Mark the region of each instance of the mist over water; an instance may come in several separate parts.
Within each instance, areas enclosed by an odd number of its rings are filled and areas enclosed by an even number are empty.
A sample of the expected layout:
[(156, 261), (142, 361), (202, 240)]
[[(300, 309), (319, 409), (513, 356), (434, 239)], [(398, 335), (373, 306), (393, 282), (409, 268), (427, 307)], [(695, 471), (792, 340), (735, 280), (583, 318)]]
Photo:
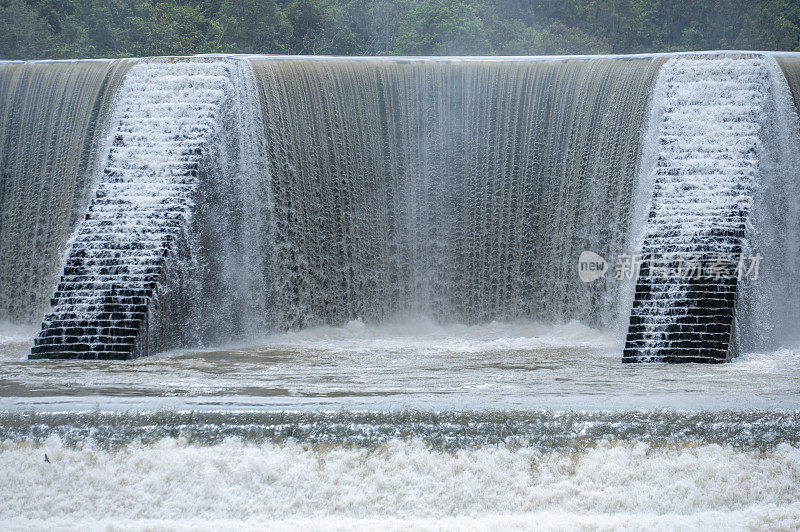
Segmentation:
[(762, 132), (763, 144), (760, 173), (754, 189), (754, 205), (751, 213), (746, 254), (764, 256), (758, 278), (744, 281), (738, 295), (737, 322), (737, 338), (742, 352), (776, 349), (786, 345), (797, 345), (800, 335), (800, 265), (797, 259), (800, 248), (800, 204), (796, 201), (795, 192), (800, 186), (800, 122), (792, 96), (800, 91), (800, 62), (795, 58), (778, 58), (776, 63), (770, 62), (770, 83), (766, 114), (769, 118), (764, 120)]

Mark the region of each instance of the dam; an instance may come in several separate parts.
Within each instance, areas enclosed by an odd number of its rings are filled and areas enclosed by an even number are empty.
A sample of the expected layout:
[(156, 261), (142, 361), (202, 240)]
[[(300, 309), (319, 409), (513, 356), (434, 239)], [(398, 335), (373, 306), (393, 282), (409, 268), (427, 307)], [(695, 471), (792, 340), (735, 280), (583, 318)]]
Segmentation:
[[(619, 329), (625, 337), (622, 361), (715, 362), (730, 360), (740, 349), (780, 344), (800, 317), (796, 256), (800, 219), (792, 192), (800, 182), (800, 58), (789, 54), (722, 53), (552, 58), (317, 58), (254, 56), (210, 56), (103, 61), (0, 62), (0, 321), (42, 324), (29, 358), (133, 358), (175, 348), (221, 345), (273, 332), (353, 322), (388, 323), (410, 316), (426, 316), (439, 323), (479, 324), (531, 320)], [(578, 259), (587, 250), (609, 261), (609, 272), (589, 283), (578, 277)], [(681, 275), (688, 259), (700, 268), (694, 276)], [(641, 263), (641, 270), (624, 271), (625, 261)]]

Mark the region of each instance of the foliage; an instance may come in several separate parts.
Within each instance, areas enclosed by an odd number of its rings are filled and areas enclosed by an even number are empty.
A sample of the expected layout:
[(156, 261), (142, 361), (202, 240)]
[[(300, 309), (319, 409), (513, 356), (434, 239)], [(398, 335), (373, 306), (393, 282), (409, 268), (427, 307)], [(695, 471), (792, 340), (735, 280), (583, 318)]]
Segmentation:
[(224, 52), (251, 53), (358, 55), (409, 54), (512, 55), (649, 52), (706, 49), (744, 49), (800, 51), (800, 2), (793, 0), (0, 0), (0, 58), (19, 59), (141, 56)]
[(471, 5), (460, 0), (424, 0), (407, 12), (401, 24), (396, 49), (397, 53), (404, 55), (491, 55), (492, 51), (482, 22)]

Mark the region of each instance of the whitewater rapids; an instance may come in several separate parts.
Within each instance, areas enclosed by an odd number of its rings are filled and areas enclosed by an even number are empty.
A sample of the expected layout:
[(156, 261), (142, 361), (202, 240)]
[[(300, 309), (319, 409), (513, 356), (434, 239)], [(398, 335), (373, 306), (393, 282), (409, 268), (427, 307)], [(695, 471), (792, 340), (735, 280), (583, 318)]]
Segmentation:
[(64, 361), (32, 366), (24, 357), (34, 330), (3, 327), (0, 353), (0, 526), (5, 529), (56, 528), (127, 529), (310, 529), (314, 530), (543, 528), (572, 529), (709, 529), (791, 529), (800, 519), (800, 400), (795, 349), (746, 354), (727, 366), (703, 370), (658, 364), (630, 370), (615, 356), (620, 334), (571, 323), (555, 326), (521, 322), (444, 326), (430, 321), (402, 322), (374, 326), (355, 321), (341, 327), (322, 327), (268, 336), (248, 345), (168, 353), (131, 362), (123, 368), (111, 362)]
[[(107, 449), (88, 443), (70, 447), (54, 436), (42, 442), (6, 441), (0, 444), (0, 468), (8, 474), (0, 489), (0, 520), (5, 528), (84, 527), (112, 529), (147, 528), (194, 529), (258, 527), (329, 529), (404, 529), (410, 526), (423, 529), (507, 527), (520, 528), (555, 527), (586, 529), (697, 528), (790, 528), (800, 517), (800, 448), (783, 443), (768, 451), (740, 450), (728, 445), (655, 445), (639, 442), (602, 441), (582, 450), (541, 451), (527, 446), (491, 445), (448, 451), (434, 449), (418, 440), (393, 440), (373, 448), (288, 442), (255, 444), (231, 438), (208, 446), (170, 438)], [(45, 451), (51, 462), (43, 462)]]

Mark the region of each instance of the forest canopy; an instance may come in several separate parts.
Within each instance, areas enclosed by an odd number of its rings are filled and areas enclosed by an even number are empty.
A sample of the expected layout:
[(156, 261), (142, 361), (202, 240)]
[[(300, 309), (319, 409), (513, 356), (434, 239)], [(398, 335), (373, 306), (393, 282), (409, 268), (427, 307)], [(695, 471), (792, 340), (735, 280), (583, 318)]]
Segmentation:
[(524, 55), (665, 52), (689, 50), (738, 49), (800, 51), (800, 2), (793, 0), (301, 0), (0, 0), (0, 59), (14, 59), (122, 57), (211, 53), (309, 54), (342, 55)]

